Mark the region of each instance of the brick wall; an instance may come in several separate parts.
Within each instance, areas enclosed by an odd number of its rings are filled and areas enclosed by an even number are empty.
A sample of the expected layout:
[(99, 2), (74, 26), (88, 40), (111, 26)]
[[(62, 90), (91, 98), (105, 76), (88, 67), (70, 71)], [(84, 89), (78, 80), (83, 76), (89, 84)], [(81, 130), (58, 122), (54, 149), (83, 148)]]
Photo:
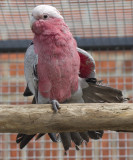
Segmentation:
[(0, 56), (0, 76), (1, 74), (0, 83), (0, 103), (20, 104), (22, 104), (26, 102), (28, 100), (24, 100), (24, 98), (22, 95), (22, 94), (24, 90), (25, 85), (24, 72), (24, 54), (22, 53), (14, 54), (16, 53), (9, 53), (11, 54), (5, 53), (1, 53)]
[(133, 57), (133, 51), (129, 50), (130, 51), (121, 51), (117, 50), (119, 51), (107, 51), (93, 52), (93, 55), (96, 62), (96, 66), (97, 76), (100, 79), (104, 80), (104, 82), (115, 88), (117, 88), (124, 91), (124, 94), (129, 97), (130, 97), (130, 102), (133, 102), (133, 74), (132, 76), (133, 70), (133, 61), (132, 63)]
[[(132, 9), (133, 4), (132, 0), (123, 0), (119, 1), (109, 0), (102, 1), (104, 0), (80, 0), (62, 1), (58, 0), (54, 1), (50, 1), (46, 0), (45, 4), (53, 5), (60, 11), (74, 36), (87, 37), (106, 37), (125, 36), (129, 36), (129, 37), (133, 35), (133, 31), (132, 27), (133, 23), (132, 18), (133, 20), (132, 14), (133, 16)], [(9, 1), (5, 0), (1, 2), (0, 19), (1, 24), (0, 27), (0, 39), (29, 39), (33, 36), (30, 30), (29, 19), (29, 15), (31, 14), (31, 10), (37, 5), (45, 3), (41, 0), (39, 0), (36, 2), (31, 2), (30, 0), (26, 1), (20, 0), (11, 0)]]
[[(132, 57), (133, 56), (132, 51), (97, 51), (91, 52), (96, 62), (97, 78), (105, 81), (103, 82), (110, 86), (124, 90), (126, 96), (131, 98), (130, 102), (132, 102), (133, 92), (132, 87), (133, 89), (133, 80), (132, 82), (133, 77), (132, 72), (133, 72)], [(20, 54), (12, 53), (8, 54), (2, 53), (4, 54), (0, 54), (0, 74), (2, 75), (0, 79), (0, 103), (20, 104), (29, 103), (31, 102), (31, 98), (29, 99), (23, 97), (23, 93), (25, 86), (24, 71), (24, 67), (23, 63), (24, 59), (24, 53), (18, 53)], [(81, 147), (81, 151), (77, 153), (73, 147), (68, 154), (70, 160), (74, 159), (75, 153), (82, 157), (85, 156), (88, 160), (97, 159), (101, 156), (105, 160), (109, 160), (109, 155), (115, 158), (119, 157), (120, 160), (124, 160), (124, 158), (130, 156), (132, 152), (132, 143), (130, 143), (130, 139), (132, 138), (132, 134), (126, 134), (122, 133), (118, 134), (110, 132), (106, 132), (104, 135), (103, 140), (98, 142), (92, 141), (86, 147), (84, 143)], [(10, 159), (14, 159), (18, 156), (20, 158), (26, 156), (30, 160), (34, 157), (39, 160), (39, 157), (42, 156), (49, 158), (51, 155), (56, 158), (53, 158), (58, 160), (59, 154), (63, 156), (63, 148), (58, 146), (61, 144), (54, 144), (50, 142), (47, 135), (38, 142), (32, 141), (24, 151), (20, 151), (18, 146), (15, 143), (16, 135), (12, 134), (9, 136), (5, 135), (1, 135), (1, 139), (0, 146), (2, 145), (2, 150), (6, 149), (5, 150), (4, 154), (0, 155), (0, 158), (7, 156), (7, 152), (10, 156)], [(6, 150), (8, 146), (3, 142), (6, 141), (8, 136), (9, 139), (8, 142), (11, 142), (9, 146), (10, 150)], [(119, 149), (119, 151), (116, 150)], [(68, 158), (63, 158), (66, 159)]]

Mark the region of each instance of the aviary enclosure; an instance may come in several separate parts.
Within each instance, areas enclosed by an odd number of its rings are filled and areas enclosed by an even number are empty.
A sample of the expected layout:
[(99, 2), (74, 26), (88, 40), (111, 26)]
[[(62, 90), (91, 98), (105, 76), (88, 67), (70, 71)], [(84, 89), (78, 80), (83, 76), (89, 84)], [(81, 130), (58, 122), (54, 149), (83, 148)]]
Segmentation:
[[(55, 0), (51, 1), (45, 0), (46, 1), (40, 0), (37, 1), (33, 0), (0, 0), (0, 104), (24, 104), (31, 103), (31, 98), (23, 98), (23, 92), (26, 85), (24, 75), (24, 56), (26, 49), (30, 43), (33, 35), (30, 29), (29, 18), (31, 11), (36, 5), (43, 4), (47, 4), (55, 6), (60, 11), (74, 36), (77, 41), (78, 46), (86, 50), (92, 54), (96, 62), (96, 68), (97, 78), (104, 81), (107, 85), (123, 90), (123, 93), (130, 98), (130, 102), (133, 102), (133, 23), (133, 0), (69, 0), (71, 1), (63, 0)], [(103, 139), (97, 141), (91, 140), (86, 147), (85, 143), (80, 147), (80, 151), (75, 151), (74, 145), (65, 157), (61, 143), (52, 143), (46, 135), (36, 142), (33, 139), (26, 148), (20, 150), (18, 145), (15, 144), (16, 134), (0, 134), (0, 160), (42, 160), (46, 159), (57, 160), (68, 160), (66, 159), (75, 160), (73, 159), (82, 160), (133, 160), (133, 133), (118, 133), (109, 131), (105, 131)]]

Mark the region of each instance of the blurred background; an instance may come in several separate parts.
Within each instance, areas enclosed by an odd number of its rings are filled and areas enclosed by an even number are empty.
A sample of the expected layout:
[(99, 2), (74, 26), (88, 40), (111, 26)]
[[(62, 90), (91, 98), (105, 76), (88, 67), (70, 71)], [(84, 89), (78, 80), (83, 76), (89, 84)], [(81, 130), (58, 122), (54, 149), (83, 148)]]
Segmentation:
[[(97, 78), (104, 81), (107, 85), (123, 90), (124, 95), (129, 97), (131, 102), (133, 102), (133, 23), (133, 0), (61, 0), (37, 0), (39, 1), (31, 0), (0, 0), (0, 104), (24, 104), (31, 103), (31, 98), (27, 98), (23, 97), (23, 92), (26, 85), (24, 75), (24, 54), (33, 37), (33, 35), (30, 29), (29, 18), (31, 11), (34, 7), (40, 4), (47, 4), (55, 6), (60, 11), (74, 36), (77, 40), (78, 46), (86, 50), (92, 54), (96, 62), (96, 66)], [(43, 137), (38, 141), (32, 140), (27, 147), (22, 150), (20, 150), (18, 145), (15, 142), (16, 134), (0, 134), (0, 160), (70, 160), (133, 160), (133, 133), (117, 133), (109, 131), (105, 131), (103, 139), (98, 141), (90, 140), (87, 146), (84, 144), (80, 147), (80, 151), (75, 151), (74, 144), (65, 157), (61, 143), (56, 144), (51, 142), (47, 136)]]

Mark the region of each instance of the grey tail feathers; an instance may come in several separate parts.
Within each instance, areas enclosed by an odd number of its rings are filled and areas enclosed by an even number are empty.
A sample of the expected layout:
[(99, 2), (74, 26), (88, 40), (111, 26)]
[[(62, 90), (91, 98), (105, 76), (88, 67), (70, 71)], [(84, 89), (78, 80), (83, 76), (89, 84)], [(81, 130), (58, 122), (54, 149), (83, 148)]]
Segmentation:
[[(16, 138), (16, 143), (19, 143), (20, 145), (20, 149), (23, 149), (30, 141), (35, 135), (36, 137), (36, 134), (30, 135), (22, 134), (18, 134)], [(53, 142), (57, 142), (56, 138), (56, 134), (54, 133), (48, 133), (49, 136)], [(42, 134), (38, 134), (36, 140), (43, 136), (44, 135), (46, 134), (44, 133)]]
[(68, 151), (71, 146), (71, 142), (73, 141), (75, 145), (76, 150), (79, 150), (79, 147), (82, 143), (84, 140), (87, 144), (89, 142), (89, 138), (95, 139), (96, 140), (102, 138), (104, 132), (102, 131), (90, 131), (86, 132), (73, 132), (67, 133), (65, 132), (59, 133), (61, 139), (65, 152), (66, 155), (67, 149)]

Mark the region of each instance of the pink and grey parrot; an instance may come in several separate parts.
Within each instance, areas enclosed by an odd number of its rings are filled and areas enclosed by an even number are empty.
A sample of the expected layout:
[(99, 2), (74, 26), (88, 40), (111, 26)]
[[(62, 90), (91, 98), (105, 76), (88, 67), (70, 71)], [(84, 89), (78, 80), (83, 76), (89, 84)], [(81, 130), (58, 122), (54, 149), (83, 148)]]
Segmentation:
[[(35, 95), (32, 103), (44, 104), (51, 103), (54, 111), (57, 112), (60, 108), (60, 103), (87, 103), (89, 102), (94, 103), (107, 102), (109, 103), (114, 102), (121, 103), (126, 99), (124, 99), (121, 91), (108, 87), (98, 84), (97, 80), (95, 76), (95, 62), (93, 58), (90, 54), (83, 50), (77, 47), (77, 44), (63, 18), (58, 10), (54, 7), (47, 5), (39, 5), (33, 9), (30, 21), (31, 28), (34, 34), (34, 38), (33, 41), (29, 47), (26, 52), (24, 64), (25, 77), (27, 83), (27, 87), (24, 93), (24, 97), (25, 96)], [(102, 138), (103, 131), (89, 131), (87, 132), (81, 132), (59, 133), (57, 138), (57, 133), (48, 133), (49, 137), (55, 142), (57, 143), (59, 136), (61, 140), (64, 147), (65, 151), (67, 151), (71, 145), (71, 141), (73, 141), (77, 150), (79, 145), (84, 141), (89, 142), (89, 138), (96, 139)], [(35, 135), (18, 134), (17, 137), (16, 142), (21, 144), (20, 145), (21, 150)], [(38, 139), (46, 133), (39, 133), (36, 139)]]

